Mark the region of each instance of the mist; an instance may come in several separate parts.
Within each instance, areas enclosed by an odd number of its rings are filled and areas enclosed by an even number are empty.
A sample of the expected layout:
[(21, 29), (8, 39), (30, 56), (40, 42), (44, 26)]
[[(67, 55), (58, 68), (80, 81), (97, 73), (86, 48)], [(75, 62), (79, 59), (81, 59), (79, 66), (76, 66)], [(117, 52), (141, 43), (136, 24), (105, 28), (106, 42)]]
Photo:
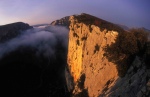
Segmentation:
[(31, 29), (21, 32), (20, 32), (18, 36), (10, 39), (2, 43), (0, 43), (0, 72), (1, 80), (0, 85), (2, 89), (2, 93), (0, 95), (4, 95), (7, 97), (56, 97), (54, 96), (61, 97), (69, 97), (65, 95), (69, 95), (68, 91), (66, 87), (65, 73), (64, 73), (66, 65), (66, 61), (68, 45), (68, 35), (69, 29), (65, 27), (58, 26), (54, 26), (48, 25), (50, 26), (42, 27), (34, 27)]
[(21, 32), (21, 34), (17, 37), (14, 38), (10, 40), (0, 44), (0, 59), (4, 56), (8, 54), (13, 51), (14, 51), (20, 47), (28, 47), (35, 48), (36, 50), (36, 54), (37, 56), (42, 54), (43, 55), (46, 57), (54, 56), (56, 51), (55, 47), (58, 45), (59, 45), (63, 46), (67, 51), (68, 43), (68, 35), (69, 29), (65, 28), (67, 27), (55, 26), (48, 26), (44, 28), (36, 28), (36, 27), (32, 29), (30, 29), (26, 31)]

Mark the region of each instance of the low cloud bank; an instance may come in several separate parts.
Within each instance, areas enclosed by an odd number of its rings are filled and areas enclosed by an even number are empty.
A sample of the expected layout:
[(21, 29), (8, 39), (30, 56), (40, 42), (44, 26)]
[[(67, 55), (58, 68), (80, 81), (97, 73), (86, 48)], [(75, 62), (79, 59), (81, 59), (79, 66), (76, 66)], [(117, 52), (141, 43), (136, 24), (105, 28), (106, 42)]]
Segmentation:
[(29, 47), (37, 49), (37, 55), (42, 54), (47, 57), (52, 56), (54, 55), (56, 51), (55, 47), (60, 44), (62, 46), (66, 49), (68, 48), (68, 34), (69, 30), (67, 28), (58, 26), (48, 26), (44, 28), (35, 28), (22, 32), (21, 33), (19, 36), (14, 38), (10, 40), (0, 44), (0, 58), (1, 58), (7, 54), (8, 54), (13, 51), (14, 51), (20, 47), (25, 46), (25, 47)]

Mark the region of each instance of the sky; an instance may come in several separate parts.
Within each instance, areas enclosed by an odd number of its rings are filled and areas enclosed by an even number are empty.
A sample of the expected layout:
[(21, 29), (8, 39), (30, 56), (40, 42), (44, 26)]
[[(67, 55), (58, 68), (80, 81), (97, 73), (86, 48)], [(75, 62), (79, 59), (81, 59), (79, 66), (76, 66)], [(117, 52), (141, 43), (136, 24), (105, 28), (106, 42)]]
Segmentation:
[(61, 18), (67, 16), (84, 13), (90, 14), (105, 20), (118, 24), (125, 25), (129, 27), (144, 27), (148, 29), (150, 29), (150, 0), (0, 0), (0, 25), (9, 24), (9, 23), (18, 22), (23, 22), (27, 23), (31, 25), (47, 23), (51, 23), (53, 21)]

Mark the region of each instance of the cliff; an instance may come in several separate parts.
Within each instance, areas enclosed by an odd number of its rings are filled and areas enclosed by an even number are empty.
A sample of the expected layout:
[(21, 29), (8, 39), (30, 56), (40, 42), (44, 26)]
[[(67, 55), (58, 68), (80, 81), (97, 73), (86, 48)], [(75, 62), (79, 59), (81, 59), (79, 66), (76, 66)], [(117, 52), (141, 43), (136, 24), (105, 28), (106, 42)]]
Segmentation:
[(127, 70), (124, 76), (125, 77), (120, 77), (118, 73), (120, 73), (118, 71), (117, 64), (108, 60), (108, 59), (105, 55), (106, 51), (104, 49), (106, 46), (116, 42), (116, 38), (125, 31), (121, 28), (114, 24), (106, 21), (87, 14), (82, 14), (80, 15), (69, 16), (71, 17), (69, 18), (70, 24), (69, 29), (70, 27), (69, 37), (68, 56), (67, 60), (68, 66), (66, 70), (66, 77), (69, 89), (72, 94), (73, 97), (106, 97), (137, 97), (135, 96), (141, 97), (144, 95), (148, 95), (150, 94), (149, 89), (150, 84), (149, 86), (150, 81), (148, 82), (150, 75), (149, 76), (149, 71), (145, 65), (144, 66), (145, 62), (139, 57), (135, 57), (133, 58), (131, 66), (128, 67), (128, 72)]

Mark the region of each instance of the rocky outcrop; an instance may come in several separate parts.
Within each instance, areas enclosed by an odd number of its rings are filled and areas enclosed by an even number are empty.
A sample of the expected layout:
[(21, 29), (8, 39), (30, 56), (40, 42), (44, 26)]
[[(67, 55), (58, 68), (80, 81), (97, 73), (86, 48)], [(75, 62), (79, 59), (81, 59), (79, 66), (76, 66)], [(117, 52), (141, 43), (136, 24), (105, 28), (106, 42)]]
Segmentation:
[(3, 42), (8, 40), (12, 38), (17, 36), (18, 34), (19, 36), (20, 31), (22, 31), (32, 28), (32, 27), (27, 24), (26, 24), (22, 22), (19, 22), (15, 23), (9, 24), (1, 26), (0, 27), (0, 42)]
[(149, 97), (150, 93), (150, 84), (149, 86), (150, 80), (150, 69), (147, 69), (147, 68), (144, 62), (138, 57), (137, 56), (128, 70), (125, 76), (125, 77), (122, 78), (118, 77), (115, 81), (114, 85), (111, 87), (110, 88), (108, 83), (105, 88), (103, 89), (104, 91), (107, 87), (107, 90), (102, 92), (100, 96), (98, 97)]
[[(81, 92), (82, 92), (83, 89), (87, 89), (90, 97), (96, 97), (103, 91), (103, 87), (104, 89), (106, 83), (110, 81), (112, 85), (111, 86), (113, 85), (114, 81), (118, 78), (117, 74), (117, 70), (115, 65), (107, 60), (103, 55), (104, 53), (103, 47), (105, 47), (108, 43), (108, 45), (111, 44), (112, 41), (113, 43), (118, 34), (118, 32), (114, 30), (108, 30), (104, 28), (101, 29), (101, 28), (93, 24), (89, 23), (79, 22), (77, 18), (76, 20), (76, 16), (71, 16), (73, 17), (70, 17), (71, 24), (70, 25), (69, 39), (68, 56), (68, 64), (71, 75), (73, 76), (75, 87), (73, 91), (74, 96), (75, 95)], [(79, 79), (83, 74), (84, 76), (85, 81)], [(108, 22), (95, 20), (101, 23), (102, 22), (106, 23)], [(79, 82), (83, 83), (82, 84), (80, 88)], [(82, 14), (81, 16), (85, 16), (87, 15)], [(91, 21), (91, 17), (88, 15), (90, 19)], [(86, 19), (86, 17), (85, 18), (82, 19)], [(85, 21), (87, 20), (82, 20)]]
[(64, 26), (69, 27), (70, 23), (69, 20), (69, 16), (67, 16), (58, 20), (53, 21), (53, 22), (50, 24), (54, 26), (55, 25), (60, 26)]
[[(133, 62), (129, 69), (125, 75), (126, 76), (122, 78), (118, 76), (118, 71), (115, 64), (111, 62), (104, 56), (105, 52), (104, 48), (105, 48), (106, 45), (109, 45), (115, 42), (115, 40), (120, 33), (124, 32), (124, 30), (116, 25), (101, 19), (91, 16), (87, 14), (80, 14), (82, 15), (78, 15), (70, 16), (69, 21), (70, 19), (70, 24), (69, 29), (70, 27), (69, 37), (68, 56), (67, 63), (68, 61), (68, 66), (66, 72), (66, 76), (69, 90), (72, 92), (72, 96), (75, 97), (108, 97), (144, 97), (141, 95), (149, 95), (149, 71), (146, 66), (144, 61), (140, 57), (136, 57)], [(70, 74), (71, 76), (68, 75)]]

